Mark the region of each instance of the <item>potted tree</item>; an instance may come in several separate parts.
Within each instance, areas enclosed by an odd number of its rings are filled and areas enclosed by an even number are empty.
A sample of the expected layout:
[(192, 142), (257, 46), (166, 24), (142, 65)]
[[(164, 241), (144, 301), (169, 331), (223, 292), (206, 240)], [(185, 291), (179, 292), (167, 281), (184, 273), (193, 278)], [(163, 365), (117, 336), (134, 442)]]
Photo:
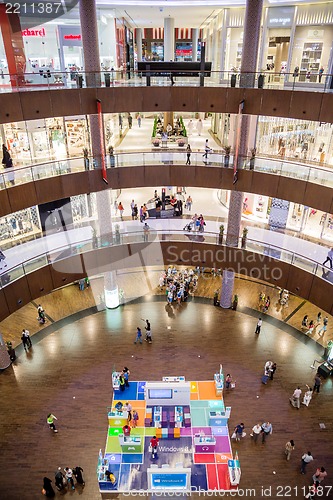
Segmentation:
[(219, 244), (222, 244), (223, 242), (224, 230), (225, 228), (223, 224), (221, 224), (219, 230)]
[(258, 88), (263, 88), (264, 84), (264, 80), (265, 76), (264, 71), (262, 68), (258, 77)]
[(238, 302), (238, 295), (236, 294), (235, 293), (232, 305), (232, 310), (236, 311), (237, 310)]
[(255, 148), (251, 149), (251, 151), (250, 166), (250, 170), (254, 170), (255, 162), (256, 152), (256, 148)]
[(85, 147), (84, 149), (83, 147), (84, 164), (84, 166), (85, 170), (89, 170), (89, 152), (87, 148)]
[(120, 244), (120, 228), (119, 224), (116, 224), (115, 227), (115, 242), (116, 244)]
[(245, 226), (245, 228), (243, 228), (241, 244), (241, 248), (244, 249), (246, 249), (246, 245), (247, 239), (248, 230)]
[(224, 167), (227, 168), (229, 167), (230, 155), (231, 150), (231, 146), (224, 146), (224, 154), (225, 152), (224, 161)]

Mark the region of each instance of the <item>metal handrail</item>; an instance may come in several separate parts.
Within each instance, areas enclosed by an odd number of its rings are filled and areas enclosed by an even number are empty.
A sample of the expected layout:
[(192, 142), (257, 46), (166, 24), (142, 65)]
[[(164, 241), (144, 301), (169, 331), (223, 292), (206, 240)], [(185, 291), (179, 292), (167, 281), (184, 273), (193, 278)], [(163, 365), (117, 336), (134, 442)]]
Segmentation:
[[(36, 181), (45, 178), (57, 176), (75, 172), (96, 169), (101, 162), (91, 157), (88, 158), (88, 165), (82, 156), (78, 157), (39, 163), (26, 166), (4, 169), (0, 174), (0, 189), (10, 188), (16, 185)], [(253, 158), (249, 156), (240, 158), (239, 169), (253, 170), (286, 177), (290, 177), (318, 184), (326, 185), (333, 182), (333, 168), (321, 166), (313, 166), (289, 159), (272, 159), (258, 155)], [(175, 162), (180, 166), (185, 164), (185, 147), (178, 151), (168, 149), (156, 148), (152, 146), (154, 151), (133, 151), (117, 153), (113, 157), (114, 161), (112, 166), (116, 167), (137, 166), (146, 166), (164, 163), (171, 165)], [(209, 154), (207, 162), (203, 162), (202, 152), (192, 151), (191, 158), (192, 165), (205, 164), (210, 167), (227, 168), (233, 168), (234, 154), (227, 155), (221, 150)], [(111, 168), (110, 156), (106, 155), (107, 166)], [(48, 170), (43, 174), (43, 169)], [(170, 158), (165, 157), (170, 154)], [(157, 158), (158, 153), (161, 157)]]
[[(230, 246), (225, 246), (220, 234), (216, 232), (187, 232), (180, 230), (160, 230), (150, 229), (148, 234), (141, 231), (130, 231), (122, 233), (115, 232), (111, 234), (100, 237), (93, 237), (86, 239), (64, 246), (53, 248), (51, 252), (44, 252), (18, 265), (6, 269), (6, 272), (0, 275), (1, 289), (18, 279), (29, 274), (28, 267), (38, 260), (44, 259), (46, 265), (61, 261), (69, 257), (68, 250), (70, 250), (70, 256), (78, 254), (82, 254), (95, 249), (126, 244), (142, 242), (148, 245), (156, 241), (179, 241), (179, 236), (188, 241), (189, 236), (196, 243), (204, 242), (205, 244), (224, 245), (224, 247), (229, 249), (240, 248), (257, 253), (266, 255), (271, 258), (292, 264), (305, 270), (326, 280), (324, 276), (323, 265), (318, 262), (303, 255), (275, 245), (265, 243), (261, 241), (246, 238), (246, 242), (242, 237), (238, 237), (238, 247)], [(22, 271), (13, 279), (7, 279), (8, 275), (18, 270)], [(59, 258), (59, 252), (67, 251), (66, 257)], [(44, 267), (44, 265), (33, 268), (33, 271)], [(306, 265), (301, 266), (301, 261), (305, 261)], [(258, 247), (263, 247), (263, 251), (258, 251)], [(87, 244), (89, 248), (83, 249)], [(276, 253), (271, 255), (267, 252)], [(312, 267), (311, 272), (307, 269)], [(210, 237), (213, 241), (206, 239)], [(285, 258), (287, 254), (290, 258)], [(178, 236), (178, 239), (172, 239)], [(320, 277), (320, 268), (322, 272)], [(164, 239), (168, 236), (168, 240)]]
[(296, 90), (326, 92), (333, 92), (333, 75), (329, 73), (314, 73), (306, 75), (301, 70), (297, 75), (293, 72), (287, 73), (274, 72), (269, 70), (254, 72), (241, 72), (236, 69), (225, 71), (198, 72), (197, 76), (192, 76), (193, 70), (182, 70), (180, 75), (177, 70), (159, 71), (145, 71), (112, 69), (98, 72), (88, 72), (75, 69), (68, 71), (56, 71), (50, 68), (42, 68), (42, 73), (29, 72), (20, 74), (3, 73), (3, 78), (1, 78), (0, 91), (6, 92), (31, 90), (71, 88), (76, 87), (80, 88), (84, 87), (93, 88), (125, 86), (146, 86), (146, 77), (157, 80), (159, 85), (170, 85), (169, 79), (172, 75), (177, 79), (177, 83), (184, 83), (188, 86), (199, 86), (203, 75), (205, 86), (238, 87), (246, 88), (256, 86), (260, 88), (281, 88), (287, 90)]

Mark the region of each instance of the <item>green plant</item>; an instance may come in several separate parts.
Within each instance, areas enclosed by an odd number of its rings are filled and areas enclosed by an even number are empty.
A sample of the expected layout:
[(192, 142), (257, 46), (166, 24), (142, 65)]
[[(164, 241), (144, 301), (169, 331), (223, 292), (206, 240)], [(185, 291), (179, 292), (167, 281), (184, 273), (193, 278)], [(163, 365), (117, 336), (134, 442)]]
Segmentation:
[(236, 294), (235, 293), (233, 301), (236, 303), (238, 303), (238, 295)]
[(244, 238), (246, 238), (248, 233), (248, 228), (244, 227), (243, 229), (242, 236)]
[(152, 137), (156, 137), (157, 129), (157, 117), (155, 117), (154, 120), (153, 126)]
[(223, 235), (225, 228), (223, 224), (221, 224), (219, 229), (220, 235)]
[(231, 146), (227, 145), (223, 147), (225, 155), (230, 155), (231, 150)]
[(179, 120), (181, 125), (182, 133), (183, 136), (186, 137), (187, 137), (187, 133), (186, 129), (182, 116), (180, 116)]

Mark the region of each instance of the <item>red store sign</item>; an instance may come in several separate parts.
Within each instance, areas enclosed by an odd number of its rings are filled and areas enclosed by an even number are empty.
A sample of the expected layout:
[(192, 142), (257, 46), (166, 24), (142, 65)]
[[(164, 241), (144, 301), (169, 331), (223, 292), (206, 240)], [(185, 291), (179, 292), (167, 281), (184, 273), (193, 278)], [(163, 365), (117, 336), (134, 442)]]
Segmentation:
[(67, 40), (81, 40), (81, 34), (73, 35), (75, 34), (71, 34), (67, 35), (64, 35), (64, 39)]
[(45, 27), (40, 29), (28, 29), (22, 30), (22, 36), (27, 37), (45, 37), (46, 35)]

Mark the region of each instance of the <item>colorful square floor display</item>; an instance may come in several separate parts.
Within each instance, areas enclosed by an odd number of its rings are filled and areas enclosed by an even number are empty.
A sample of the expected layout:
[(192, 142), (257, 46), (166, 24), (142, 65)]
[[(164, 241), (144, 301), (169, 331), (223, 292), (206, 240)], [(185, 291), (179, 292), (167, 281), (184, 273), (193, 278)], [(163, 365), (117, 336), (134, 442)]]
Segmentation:
[(130, 381), (128, 386), (121, 392), (117, 387), (113, 393), (112, 403), (108, 413), (108, 425), (105, 452), (99, 451), (97, 472), (100, 492), (114, 491), (115, 493), (140, 492), (215, 492), (237, 491), (241, 473), (237, 453), (233, 457), (228, 427), (231, 408), (224, 405), (223, 396), (223, 375), (221, 366), (219, 373), (214, 375), (214, 381), (192, 381), (186, 382), (184, 377), (167, 377), (161, 382)]

